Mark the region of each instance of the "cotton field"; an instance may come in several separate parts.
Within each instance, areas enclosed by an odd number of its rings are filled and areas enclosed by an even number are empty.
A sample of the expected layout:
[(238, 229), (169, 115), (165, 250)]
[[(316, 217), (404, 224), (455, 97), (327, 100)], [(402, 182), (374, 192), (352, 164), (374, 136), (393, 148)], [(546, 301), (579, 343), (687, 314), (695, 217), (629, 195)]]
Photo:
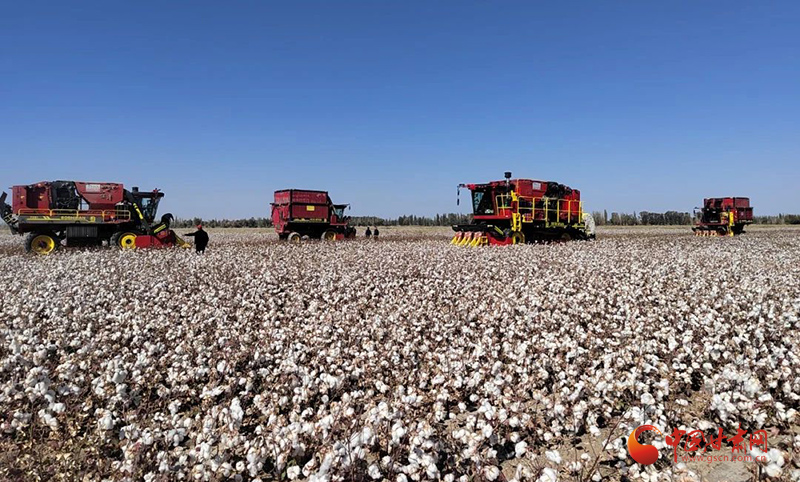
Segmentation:
[[(278, 243), (273, 233), (249, 231), (211, 232), (211, 243), (204, 257), (181, 249), (123, 252), (115, 250), (60, 250), (49, 256), (24, 255), (21, 237), (0, 235), (0, 480), (393, 480), (553, 481), (558, 480), (800, 480), (800, 229), (753, 229), (738, 238), (695, 238), (688, 229), (632, 229), (599, 231), (597, 242), (474, 248), (450, 247), (447, 230), (382, 230), (380, 240), (291, 245)], [(630, 459), (625, 443), (634, 428), (648, 422), (668, 434), (677, 429), (768, 431), (769, 450), (764, 461), (741, 463), (674, 463), (672, 450), (658, 438), (659, 460), (646, 468)]]

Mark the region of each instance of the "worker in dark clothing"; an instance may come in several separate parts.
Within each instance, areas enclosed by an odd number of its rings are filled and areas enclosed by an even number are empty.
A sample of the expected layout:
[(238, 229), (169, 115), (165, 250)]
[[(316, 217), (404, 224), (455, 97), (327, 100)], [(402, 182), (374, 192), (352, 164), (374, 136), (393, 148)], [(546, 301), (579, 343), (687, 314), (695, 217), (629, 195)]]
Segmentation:
[(372, 232), (368, 226), (365, 232), (365, 234), (366, 238), (370, 238), (372, 234)]
[(379, 234), (379, 230), (377, 226), (376, 226), (374, 230), (373, 234), (376, 240), (378, 238)]
[(195, 237), (195, 248), (197, 253), (204, 253), (206, 247), (208, 243), (209, 239), (208, 233), (204, 231), (202, 225), (196, 225), (197, 231), (190, 233), (185, 234), (185, 236)]

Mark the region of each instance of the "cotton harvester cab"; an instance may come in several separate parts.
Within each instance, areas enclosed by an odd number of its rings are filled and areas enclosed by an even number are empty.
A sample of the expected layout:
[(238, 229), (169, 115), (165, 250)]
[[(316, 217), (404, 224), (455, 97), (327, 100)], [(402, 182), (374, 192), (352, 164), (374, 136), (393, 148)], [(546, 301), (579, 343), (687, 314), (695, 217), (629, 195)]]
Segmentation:
[(465, 188), (471, 192), (473, 219), (471, 224), (452, 226), (456, 233), (451, 243), (458, 246), (503, 245), (552, 240), (594, 239), (595, 235), (594, 221), (590, 214), (583, 212), (579, 191), (559, 183), (522, 179), (511, 179), (511, 172), (505, 172), (505, 180), (479, 184), (460, 184), (458, 189)]
[(700, 209), (698, 223), (692, 228), (697, 236), (733, 236), (743, 233), (745, 226), (753, 222), (753, 209), (750, 205), (749, 197), (726, 197), (724, 198), (706, 198), (703, 205)]
[(28, 234), (25, 244), (26, 251), (41, 254), (48, 254), (63, 244), (67, 246), (98, 246), (104, 243), (126, 249), (151, 247), (188, 246), (169, 228), (173, 215), (165, 214), (156, 222), (158, 204), (165, 194), (157, 190), (142, 193), (135, 186), (130, 192), (118, 183), (99, 183), (72, 181), (53, 181), (12, 187), (11, 205), (6, 203), (6, 193), (0, 194), (0, 207), (3, 219), (14, 234)]

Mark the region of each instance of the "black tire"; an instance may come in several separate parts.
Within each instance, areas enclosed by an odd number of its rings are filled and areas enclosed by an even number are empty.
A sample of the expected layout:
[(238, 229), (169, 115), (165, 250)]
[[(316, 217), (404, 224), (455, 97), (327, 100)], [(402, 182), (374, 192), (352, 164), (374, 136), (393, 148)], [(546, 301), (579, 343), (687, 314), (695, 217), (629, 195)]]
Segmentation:
[(287, 238), (289, 242), (294, 243), (300, 243), (302, 239), (302, 237), (299, 233), (295, 232), (290, 232)]
[(25, 247), (26, 253), (34, 252), (37, 254), (45, 255), (51, 253), (60, 247), (60, 239), (53, 233), (49, 231), (44, 232), (32, 232), (27, 235), (25, 242)]
[(337, 235), (336, 231), (335, 231), (331, 229), (324, 231), (321, 236), (321, 239), (325, 241), (336, 241), (336, 237)]

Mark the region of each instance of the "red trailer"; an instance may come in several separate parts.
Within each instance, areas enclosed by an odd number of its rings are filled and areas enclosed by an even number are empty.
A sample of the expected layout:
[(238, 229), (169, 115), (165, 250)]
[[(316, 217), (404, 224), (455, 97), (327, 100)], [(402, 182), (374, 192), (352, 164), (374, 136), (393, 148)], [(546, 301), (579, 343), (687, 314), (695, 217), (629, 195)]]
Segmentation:
[(298, 242), (304, 237), (314, 239), (337, 240), (355, 237), (356, 230), (348, 225), (349, 218), (344, 213), (349, 204), (333, 204), (326, 191), (288, 189), (275, 191), (272, 205), (272, 221), (280, 240)]
[(3, 219), (15, 234), (28, 234), (25, 244), (27, 251), (39, 254), (49, 254), (64, 243), (67, 246), (94, 246), (103, 244), (116, 245), (124, 249), (142, 247), (186, 245), (169, 227), (174, 216), (166, 214), (156, 221), (157, 207), (164, 193), (157, 190), (141, 192), (135, 186), (130, 192), (118, 183), (67, 181), (45, 181), (34, 184), (13, 186), (11, 205), (6, 203), (6, 193), (0, 194), (0, 209)]
[(556, 182), (525, 179), (511, 179), (511, 172), (506, 172), (504, 181), (493, 181), (482, 184), (459, 184), (459, 190), (463, 187), (470, 190), (473, 212), (473, 224), (452, 226), (456, 233), (451, 244), (464, 246), (497, 245), (515, 244), (545, 240), (555, 240), (590, 239), (594, 238), (594, 221), (590, 214), (583, 212), (580, 191)]
[(734, 236), (744, 232), (744, 227), (753, 222), (753, 209), (750, 205), (749, 197), (725, 197), (723, 198), (706, 198), (699, 214), (699, 219), (696, 225), (692, 228), (697, 236)]

